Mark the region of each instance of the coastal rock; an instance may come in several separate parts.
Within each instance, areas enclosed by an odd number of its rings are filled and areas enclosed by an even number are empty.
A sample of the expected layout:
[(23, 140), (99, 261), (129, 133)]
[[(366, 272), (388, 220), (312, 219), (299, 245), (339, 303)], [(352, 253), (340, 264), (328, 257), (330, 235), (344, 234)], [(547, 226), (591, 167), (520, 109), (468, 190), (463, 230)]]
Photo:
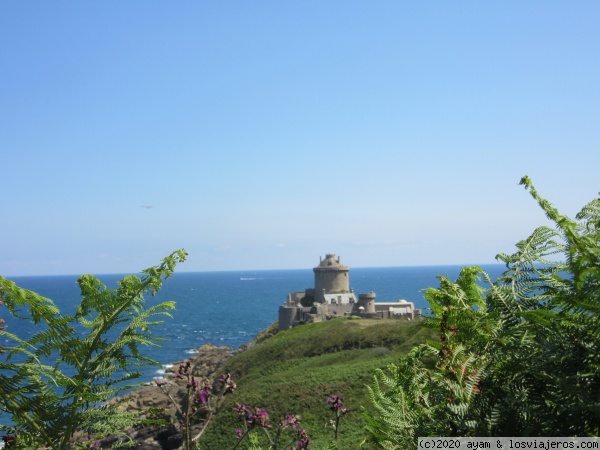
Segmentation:
[[(136, 449), (147, 450), (169, 450), (181, 447), (182, 441), (182, 435), (179, 429), (179, 416), (173, 402), (181, 404), (186, 395), (186, 381), (172, 377), (181, 364), (185, 364), (185, 361), (179, 361), (166, 370), (163, 388), (167, 391), (168, 395), (154, 382), (133, 391), (122, 397), (114, 399), (113, 402), (127, 400), (119, 407), (124, 410), (146, 414), (149, 409), (161, 408), (162, 418), (169, 422), (171, 426), (153, 426), (139, 427), (125, 430), (126, 434), (138, 443)], [(197, 349), (196, 353), (189, 359), (191, 363), (193, 376), (198, 379), (207, 378), (214, 381), (222, 375), (221, 369), (226, 360), (233, 355), (252, 345), (251, 343), (235, 351), (228, 347), (217, 347), (207, 344)], [(109, 436), (100, 442), (102, 448), (106, 448), (114, 445), (123, 440), (123, 437)], [(201, 428), (201, 423), (192, 430), (197, 434)]]

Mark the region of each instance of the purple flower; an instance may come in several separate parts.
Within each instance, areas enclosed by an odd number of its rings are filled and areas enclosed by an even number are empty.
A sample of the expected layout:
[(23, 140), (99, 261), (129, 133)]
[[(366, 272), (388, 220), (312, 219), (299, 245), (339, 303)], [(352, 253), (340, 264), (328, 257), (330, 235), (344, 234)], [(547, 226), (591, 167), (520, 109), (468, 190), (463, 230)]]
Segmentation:
[[(193, 377), (192, 375), (191, 380), (188, 381), (186, 385), (188, 389), (193, 388), (195, 391), (199, 386), (199, 381), (195, 379), (194, 375)], [(212, 385), (211, 388), (212, 390)]]
[(299, 425), (300, 423), (300, 416), (296, 415), (288, 415), (284, 418), (286, 419), (281, 419), (280, 423), (282, 427), (288, 427), (288, 426), (295, 430)]
[(248, 415), (247, 421), (250, 426), (259, 426), (263, 428), (272, 429), (273, 427), (268, 423), (269, 419), (269, 415), (267, 411), (263, 409), (255, 408), (253, 413)]
[(226, 381), (226, 380), (230, 378), (230, 374), (229, 373), (221, 376), (218, 380), (219, 383), (223, 383), (223, 385)]
[(211, 391), (205, 388), (201, 389), (202, 390), (197, 391), (194, 397), (194, 401), (198, 403), (205, 404), (208, 402), (208, 398), (210, 397), (211, 393)]
[(339, 395), (333, 395), (327, 399), (327, 403), (331, 404), (330, 405), (330, 410), (334, 411), (338, 411), (342, 414), (345, 414), (350, 411), (348, 408), (344, 408), (343, 401), (343, 397)]
[(238, 428), (237, 430), (236, 428), (236, 436), (238, 440), (241, 440), (243, 438), (243, 434), (244, 434), (242, 429)]
[(236, 412), (240, 415), (250, 414), (251, 410), (247, 405), (238, 403), (236, 406), (236, 407), (233, 408), (234, 412)]
[(222, 375), (218, 380), (219, 383), (223, 384), (223, 395), (225, 395), (229, 393), (234, 394), (235, 390), (237, 387), (236, 383), (234, 382), (229, 373)]
[(299, 428), (297, 434), (297, 438), (298, 440), (296, 446), (297, 449), (304, 449), (309, 450), (309, 446), (312, 442), (305, 430), (301, 428)]
[(160, 379), (154, 379), (155, 384), (160, 387), (161, 386), (163, 386), (167, 384), (167, 381)]

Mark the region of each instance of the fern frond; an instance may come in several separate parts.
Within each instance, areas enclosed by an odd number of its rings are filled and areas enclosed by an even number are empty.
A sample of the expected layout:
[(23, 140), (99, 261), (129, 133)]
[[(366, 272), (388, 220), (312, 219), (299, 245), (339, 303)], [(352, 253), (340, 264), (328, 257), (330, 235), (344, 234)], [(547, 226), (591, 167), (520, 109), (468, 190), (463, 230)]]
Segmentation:
[[(13, 416), (14, 428), (24, 442), (31, 438), (32, 448), (66, 449), (73, 434), (84, 429), (105, 433), (119, 432), (125, 427), (141, 423), (145, 419), (100, 406), (110, 398), (125, 389), (135, 386), (132, 382), (142, 375), (133, 368), (158, 363), (140, 354), (138, 346), (155, 345), (163, 339), (150, 335), (150, 328), (160, 322), (159, 318), (170, 315), (167, 311), (174, 308), (174, 302), (167, 302), (145, 309), (143, 294), (147, 292), (154, 294), (164, 279), (170, 277), (176, 264), (185, 260), (186, 252), (178, 251), (163, 260), (162, 264), (145, 272), (142, 278), (133, 276), (125, 277), (116, 290), (107, 289), (98, 279), (90, 275), (81, 276), (78, 281), (83, 298), (74, 316), (63, 316), (53, 302), (29, 291), (19, 288), (12, 282), (0, 277), (0, 294), (12, 315), (46, 326), (27, 341), (0, 330), (0, 335), (11, 338), (15, 345), (8, 349), (11, 356), (22, 355), (26, 361), (15, 363), (8, 359), (0, 364), (0, 408)], [(75, 330), (77, 324), (88, 333), (81, 337)], [(40, 364), (50, 358), (55, 359), (54, 366)], [(64, 368), (70, 368), (76, 375), (66, 377)], [(115, 377), (116, 371), (124, 371), (125, 375)]]

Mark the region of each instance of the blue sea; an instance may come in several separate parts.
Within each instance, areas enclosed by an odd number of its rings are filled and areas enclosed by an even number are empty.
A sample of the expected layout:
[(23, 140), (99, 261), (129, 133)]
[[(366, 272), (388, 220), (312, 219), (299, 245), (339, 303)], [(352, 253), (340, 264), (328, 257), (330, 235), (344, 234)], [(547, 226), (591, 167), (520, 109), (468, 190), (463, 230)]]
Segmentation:
[[(288, 293), (301, 291), (314, 286), (314, 275), (311, 269), (303, 270), (234, 271), (220, 272), (178, 273), (164, 282), (163, 287), (155, 297), (147, 296), (146, 301), (149, 306), (168, 300), (176, 301), (176, 310), (172, 312), (173, 319), (165, 318), (164, 322), (151, 329), (152, 334), (168, 339), (159, 348), (149, 347), (145, 349), (147, 355), (160, 363), (162, 367), (142, 368), (143, 380), (148, 381), (162, 376), (167, 365), (187, 358), (203, 345), (209, 343), (236, 349), (253, 339), (259, 332), (277, 320), (279, 306), (285, 302)], [(417, 267), (374, 268), (351, 268), (349, 275), (350, 285), (357, 294), (373, 291), (377, 294), (376, 301), (394, 301), (401, 298), (412, 302), (426, 314), (428, 305), (422, 294), (425, 288), (438, 286), (437, 275), (447, 276), (455, 280), (462, 266), (423, 266)], [(76, 276), (11, 277), (19, 286), (36, 292), (53, 300), (63, 313), (72, 314), (81, 299)], [(37, 330), (32, 323), (9, 316), (0, 310), (0, 317), (4, 318), (9, 331), (24, 339), (29, 337)], [(114, 288), (123, 275), (99, 275), (99, 279), (110, 288)], [(503, 271), (504, 265), (483, 265), (494, 280)]]

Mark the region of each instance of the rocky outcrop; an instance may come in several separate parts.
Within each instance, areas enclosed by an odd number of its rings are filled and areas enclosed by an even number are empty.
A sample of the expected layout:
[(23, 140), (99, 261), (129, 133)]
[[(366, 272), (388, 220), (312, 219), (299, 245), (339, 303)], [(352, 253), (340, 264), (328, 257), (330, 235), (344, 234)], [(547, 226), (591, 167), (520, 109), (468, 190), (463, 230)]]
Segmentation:
[[(134, 439), (138, 444), (137, 449), (148, 450), (166, 450), (180, 448), (182, 441), (182, 435), (179, 429), (179, 416), (173, 402), (181, 404), (187, 393), (186, 381), (173, 377), (174, 373), (179, 369), (179, 364), (185, 364), (184, 360), (173, 364), (172, 368), (166, 370), (165, 379), (166, 384), (161, 387), (168, 392), (168, 396), (154, 382), (131, 392), (124, 396), (113, 400), (115, 402), (126, 400), (120, 408), (143, 415), (147, 414), (150, 409), (161, 409), (163, 418), (169, 422), (171, 426), (158, 426), (142, 427), (126, 430), (127, 435)], [(207, 344), (199, 348), (196, 353), (190, 358), (193, 376), (198, 379), (204, 379), (215, 380), (222, 375), (222, 366), (230, 356), (244, 350), (254, 343), (250, 343), (235, 351), (227, 347), (217, 347)], [(101, 447), (105, 448), (113, 445), (124, 438), (111, 436), (101, 440)], [(194, 430), (195, 433), (200, 431), (202, 424), (198, 424)]]
[[(173, 402), (181, 404), (187, 393), (186, 380), (179, 379), (173, 376), (178, 370), (180, 364), (185, 364), (184, 360), (172, 364), (170, 368), (166, 369), (164, 379), (166, 383), (163, 387), (169, 395), (165, 394), (154, 381), (123, 396), (112, 400), (114, 402), (124, 401), (122, 409), (142, 415), (146, 415), (150, 409), (162, 409), (161, 418), (167, 421), (171, 425), (154, 427), (150, 426), (125, 430), (125, 433), (137, 443), (136, 449), (147, 450), (169, 450), (181, 448), (183, 437), (179, 427), (179, 416)], [(196, 353), (190, 358), (193, 376), (200, 380), (206, 378), (215, 382), (223, 373), (223, 365), (231, 356), (244, 351), (278, 333), (278, 325), (276, 321), (270, 326), (263, 330), (251, 341), (236, 350), (224, 346), (216, 347), (211, 344), (207, 344), (197, 349)], [(101, 448), (109, 448), (125, 438), (114, 436), (109, 436), (100, 442)], [(203, 423), (199, 423), (192, 430), (194, 435), (200, 432)]]

